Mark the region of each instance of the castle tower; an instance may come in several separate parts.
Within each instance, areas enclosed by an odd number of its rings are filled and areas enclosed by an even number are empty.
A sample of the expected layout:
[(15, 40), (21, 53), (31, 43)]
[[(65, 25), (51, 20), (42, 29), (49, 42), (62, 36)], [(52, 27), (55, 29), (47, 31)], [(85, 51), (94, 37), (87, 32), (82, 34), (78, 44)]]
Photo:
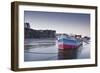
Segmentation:
[(24, 23), (24, 28), (30, 28), (30, 24), (28, 23)]

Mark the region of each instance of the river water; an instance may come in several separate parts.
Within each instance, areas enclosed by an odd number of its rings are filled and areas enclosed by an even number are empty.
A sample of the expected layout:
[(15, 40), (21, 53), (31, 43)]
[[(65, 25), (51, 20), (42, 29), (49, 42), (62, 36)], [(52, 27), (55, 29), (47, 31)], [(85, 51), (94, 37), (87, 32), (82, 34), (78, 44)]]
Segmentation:
[[(66, 51), (64, 54), (61, 52), (59, 54), (59, 49), (58, 48), (55, 40), (51, 39), (25, 39), (24, 44), (24, 61), (40, 61), (55, 60), (66, 59), (70, 59), (72, 58), (66, 58), (71, 56), (68, 54), (68, 50), (66, 55)], [(79, 47), (77, 51), (73, 51), (76, 52), (76, 57), (75, 55), (72, 59), (85, 59), (90, 58), (90, 44), (88, 43), (84, 43), (83, 41), (83, 45)], [(75, 54), (70, 54), (73, 55)]]

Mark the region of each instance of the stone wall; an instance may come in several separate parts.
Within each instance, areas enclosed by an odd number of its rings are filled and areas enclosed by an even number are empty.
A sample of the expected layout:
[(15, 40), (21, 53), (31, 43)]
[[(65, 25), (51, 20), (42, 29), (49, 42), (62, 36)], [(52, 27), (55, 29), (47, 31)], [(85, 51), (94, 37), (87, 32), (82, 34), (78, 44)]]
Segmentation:
[(29, 23), (24, 23), (24, 37), (27, 38), (55, 38), (56, 36), (56, 31), (54, 30), (36, 30), (31, 28)]

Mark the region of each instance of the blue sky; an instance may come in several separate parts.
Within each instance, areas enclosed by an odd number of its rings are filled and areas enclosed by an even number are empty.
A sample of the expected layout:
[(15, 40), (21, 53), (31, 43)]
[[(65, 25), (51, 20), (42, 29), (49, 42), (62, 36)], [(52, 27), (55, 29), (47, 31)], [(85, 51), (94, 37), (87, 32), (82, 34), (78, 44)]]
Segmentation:
[(85, 36), (90, 36), (90, 14), (75, 13), (68, 13), (54, 12), (46, 12), (32, 11), (24, 11), (24, 22), (26, 22), (30, 23), (31, 28), (39, 30), (47, 30), (45, 29), (52, 30), (56, 30), (57, 33), (62, 33), (75, 34), (79, 34)]

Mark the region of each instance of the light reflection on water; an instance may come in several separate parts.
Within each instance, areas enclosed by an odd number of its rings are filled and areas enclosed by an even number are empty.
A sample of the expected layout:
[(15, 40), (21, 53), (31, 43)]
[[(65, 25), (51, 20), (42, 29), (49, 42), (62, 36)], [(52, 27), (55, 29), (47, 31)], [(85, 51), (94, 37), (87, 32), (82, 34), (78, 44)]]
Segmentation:
[[(83, 58), (87, 59), (85, 58), (90, 58), (90, 50), (89, 46), (90, 48), (89, 44), (84, 43), (82, 44), (84, 45), (79, 48), (77, 49), (79, 50), (69, 51), (67, 49), (66, 53), (64, 50), (64, 52), (59, 50), (56, 45), (55, 42), (55, 40), (47, 39), (48, 40), (38, 39), (40, 40), (36, 39), (25, 39), (24, 45), (25, 43), (24, 48), (24, 61), (39, 61), (50, 60), (54, 60), (69, 59), (85, 59)], [(71, 55), (70, 53), (71, 51)]]

